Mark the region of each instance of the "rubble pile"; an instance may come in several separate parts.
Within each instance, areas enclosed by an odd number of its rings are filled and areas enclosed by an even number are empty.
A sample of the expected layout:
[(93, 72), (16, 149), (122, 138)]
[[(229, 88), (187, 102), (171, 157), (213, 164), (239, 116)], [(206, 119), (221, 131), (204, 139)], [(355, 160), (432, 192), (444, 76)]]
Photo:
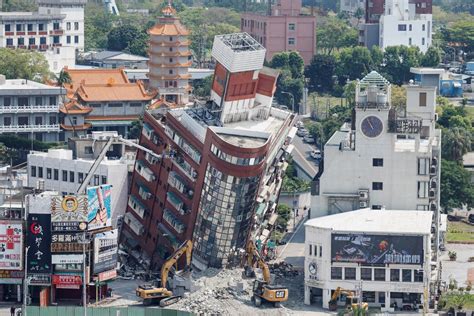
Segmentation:
[(277, 277), (293, 277), (298, 275), (299, 271), (290, 264), (284, 261), (280, 261), (275, 263), (269, 264), (270, 273), (274, 274)]

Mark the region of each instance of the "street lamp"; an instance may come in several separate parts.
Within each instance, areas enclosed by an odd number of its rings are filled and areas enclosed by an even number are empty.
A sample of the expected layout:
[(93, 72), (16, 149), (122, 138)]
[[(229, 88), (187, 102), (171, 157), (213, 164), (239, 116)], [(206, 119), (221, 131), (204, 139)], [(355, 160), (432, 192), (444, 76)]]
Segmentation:
[(295, 99), (293, 94), (289, 92), (283, 91), (282, 90), (281, 94), (286, 94), (290, 96), (291, 100), (292, 113), (293, 112), (295, 112)]
[(24, 272), (23, 291), (23, 308), (22, 314), (25, 316), (27, 315), (27, 301), (28, 293), (29, 281), (30, 281), (27, 276), (27, 266), (28, 260), (27, 262), (29, 246), (28, 246), (26, 247), (25, 248)]
[(79, 235), (80, 240), (80, 244), (81, 242), (83, 246), (83, 291), (82, 296), (83, 294), (83, 300), (84, 316), (87, 316), (87, 289), (86, 287), (88, 282), (86, 279), (86, 273), (87, 275), (86, 268), (86, 244), (90, 243), (90, 241), (87, 237), (86, 235), (86, 231), (84, 231), (82, 235)]

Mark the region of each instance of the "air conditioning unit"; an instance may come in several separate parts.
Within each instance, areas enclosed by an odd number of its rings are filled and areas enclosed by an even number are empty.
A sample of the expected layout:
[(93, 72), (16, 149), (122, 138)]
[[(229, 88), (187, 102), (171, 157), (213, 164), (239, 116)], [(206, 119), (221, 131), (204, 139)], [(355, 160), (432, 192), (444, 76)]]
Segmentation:
[(433, 164), (430, 168), (430, 174), (435, 175), (437, 170), (436, 171), (436, 166), (434, 165)]
[(359, 208), (367, 208), (368, 207), (368, 203), (364, 201), (365, 202), (359, 202)]
[(430, 199), (431, 198), (435, 198), (436, 194), (436, 190), (432, 189), (430, 189), (429, 194)]
[(432, 189), (436, 189), (437, 187), (437, 181), (436, 180), (432, 180), (431, 183), (431, 187)]
[(359, 200), (364, 201), (364, 200), (368, 200), (369, 191), (367, 190), (359, 190)]
[(430, 204), (430, 210), (432, 211), (436, 211), (437, 209), (437, 204), (433, 202)]

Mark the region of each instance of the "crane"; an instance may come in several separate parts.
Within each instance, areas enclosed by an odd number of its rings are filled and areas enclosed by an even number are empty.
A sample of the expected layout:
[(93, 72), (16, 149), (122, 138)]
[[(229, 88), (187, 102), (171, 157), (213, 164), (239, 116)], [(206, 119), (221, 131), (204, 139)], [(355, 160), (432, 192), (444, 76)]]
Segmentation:
[(167, 288), (167, 283), (170, 270), (177, 262), (182, 255), (186, 253), (186, 265), (185, 269), (189, 270), (191, 266), (191, 259), (193, 244), (191, 240), (187, 240), (179, 247), (175, 251), (166, 261), (161, 268), (161, 283), (159, 288), (148, 284), (139, 286), (136, 290), (136, 295), (143, 300), (143, 305), (150, 305), (155, 302), (159, 302), (160, 307), (168, 306), (178, 301), (181, 297), (173, 294), (173, 292)]
[(129, 140), (124, 139), (120, 136), (116, 135), (111, 135), (113, 136), (108, 136), (107, 135), (108, 139), (106, 143), (92, 165), (87, 175), (77, 190), (77, 194), (84, 194), (90, 181), (94, 175), (97, 169), (105, 157), (111, 145), (115, 142), (120, 142), (125, 144), (136, 148), (146, 152), (155, 157), (159, 159), (163, 159), (163, 155), (155, 153), (155, 152), (143, 146), (137, 144)]
[(346, 295), (346, 306), (350, 306), (353, 310), (359, 307), (366, 311), (367, 311), (368, 307), (368, 303), (363, 302), (359, 304), (359, 300), (356, 296), (354, 291), (343, 289), (339, 286), (334, 292), (329, 303), (329, 309), (333, 311), (337, 310), (337, 300), (338, 298), (341, 294)]
[[(247, 244), (246, 251), (247, 260), (245, 270), (245, 274), (254, 276), (253, 270), (252, 270), (255, 260), (258, 266), (262, 271), (263, 276), (263, 280), (255, 279), (253, 286), (253, 293), (252, 300), (257, 307), (261, 306), (263, 300), (274, 304), (275, 307), (279, 307), (281, 302), (287, 301), (288, 297), (288, 290), (286, 287), (278, 285), (271, 285), (271, 278), (270, 271), (267, 264), (265, 262), (261, 257), (253, 241), (249, 240)], [(249, 271), (253, 271), (250, 274)]]

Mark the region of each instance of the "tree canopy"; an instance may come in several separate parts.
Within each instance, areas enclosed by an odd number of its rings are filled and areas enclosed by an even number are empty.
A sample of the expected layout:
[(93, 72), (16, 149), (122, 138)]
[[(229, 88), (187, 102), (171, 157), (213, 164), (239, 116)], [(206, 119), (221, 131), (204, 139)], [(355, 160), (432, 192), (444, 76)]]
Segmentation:
[(358, 43), (358, 32), (353, 28), (345, 21), (333, 16), (328, 16), (317, 28), (318, 49), (323, 53), (331, 54), (333, 52), (345, 47), (356, 46)]
[(456, 162), (443, 159), (441, 166), (441, 201), (440, 201), (442, 208), (449, 211), (454, 208), (459, 208), (463, 205), (470, 207), (474, 206), (474, 189), (471, 183), (471, 177), (469, 172), (460, 164)]
[(40, 52), (18, 49), (0, 48), (0, 72), (8, 79), (24, 79), (41, 81), (50, 77), (49, 66), (44, 56)]
[(277, 86), (276, 97), (279, 103), (294, 107), (292, 110), (298, 111), (298, 106), (303, 96), (304, 80), (304, 62), (299, 53), (293, 51), (291, 52), (284, 52), (275, 54), (270, 62), (270, 67), (280, 70), (280, 75), (277, 82)]

